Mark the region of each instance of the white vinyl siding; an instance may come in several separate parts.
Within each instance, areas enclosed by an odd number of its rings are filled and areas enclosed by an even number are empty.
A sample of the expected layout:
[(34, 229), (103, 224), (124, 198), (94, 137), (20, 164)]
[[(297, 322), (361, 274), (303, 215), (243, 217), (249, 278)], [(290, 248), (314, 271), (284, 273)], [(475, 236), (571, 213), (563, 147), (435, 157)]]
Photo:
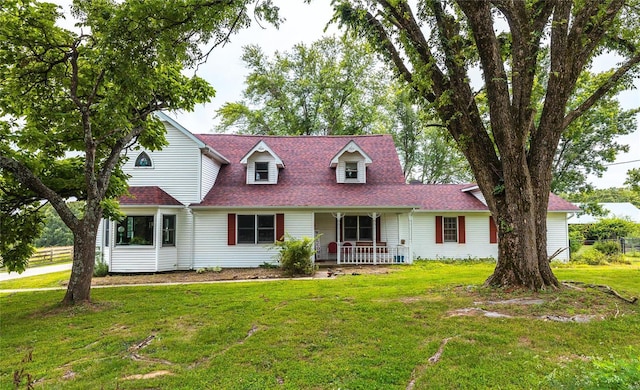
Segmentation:
[[(549, 212), (547, 215), (547, 251), (550, 256), (557, 250), (569, 247), (568, 232), (568, 227), (566, 219), (566, 213), (557, 213)], [(557, 256), (554, 260), (568, 261), (570, 256), (568, 248)]]
[(221, 167), (220, 163), (214, 161), (205, 155), (201, 155), (202, 173), (201, 188), (200, 199), (204, 198), (214, 185)]
[(120, 273), (135, 272), (156, 272), (156, 255), (154, 247), (140, 246), (118, 246), (113, 249), (110, 272)]
[[(336, 179), (338, 183), (366, 183), (366, 170), (365, 159), (360, 153), (356, 152), (352, 153), (346, 152), (339, 157), (337, 166), (336, 167)], [(347, 162), (357, 164), (357, 179), (350, 179), (346, 178), (346, 174)]]
[(194, 269), (217, 266), (229, 268), (256, 267), (266, 262), (271, 263), (275, 261), (276, 250), (272, 249), (270, 244), (249, 244), (227, 245), (227, 219), (228, 213), (232, 213), (244, 215), (251, 215), (284, 214), (285, 224), (285, 232), (295, 237), (300, 237), (304, 236), (313, 237), (314, 233), (313, 226), (313, 211), (290, 211), (249, 209), (251, 210), (235, 210), (213, 211), (204, 210), (195, 212), (196, 223), (195, 238), (197, 244), (195, 248)]
[[(445, 242), (441, 244), (435, 244), (435, 216), (451, 217), (463, 214), (457, 213), (414, 212), (414, 219), (412, 245), (414, 255), (423, 259), (443, 259), (452, 258), (457, 259), (480, 258), (498, 258), (498, 244), (490, 244), (489, 213), (472, 213), (465, 214), (465, 227), (466, 243), (460, 244), (453, 242)], [(547, 244), (549, 256), (559, 249), (568, 247), (568, 237), (565, 213), (549, 213), (547, 221)], [(555, 259), (567, 261), (569, 255), (566, 250)]]
[(456, 242), (445, 242), (441, 244), (435, 244), (436, 231), (435, 233), (436, 225), (435, 219), (436, 215), (440, 215), (444, 217), (457, 217), (463, 214), (457, 213), (449, 213), (415, 212), (413, 215), (413, 229), (412, 248), (414, 255), (423, 259), (442, 259), (453, 258), (457, 259), (480, 258), (492, 258), (497, 259), (498, 253), (497, 245), (490, 244), (489, 229), (489, 213), (483, 213), (465, 214), (465, 233), (466, 241), (463, 245)]
[[(266, 152), (255, 152), (247, 159), (247, 163), (246, 184), (277, 184), (278, 180), (278, 170), (275, 159), (270, 153)], [(264, 162), (268, 163), (268, 180), (255, 181), (256, 176), (255, 165), (256, 162)]]
[(128, 150), (126, 155), (130, 158), (123, 166), (124, 172), (132, 176), (128, 182), (130, 186), (158, 186), (183, 204), (199, 202), (202, 188), (200, 183), (201, 165), (201, 151), (194, 141), (178, 130), (165, 122), (167, 129), (166, 137), (169, 144), (161, 150), (155, 151), (145, 150), (153, 162), (153, 168), (134, 167), (135, 160), (142, 150)]
[[(161, 208), (151, 207), (137, 207), (133, 208), (123, 207), (122, 211), (127, 215), (146, 215), (154, 217), (154, 245), (117, 245), (118, 239), (118, 234), (116, 230), (117, 223), (111, 222), (110, 257), (109, 265), (110, 272), (120, 273), (133, 272), (158, 272), (191, 268), (191, 219), (186, 209), (179, 207), (165, 207)], [(162, 246), (162, 215), (176, 215), (175, 231), (175, 246)], [(178, 264), (178, 258), (183, 258), (186, 264)]]

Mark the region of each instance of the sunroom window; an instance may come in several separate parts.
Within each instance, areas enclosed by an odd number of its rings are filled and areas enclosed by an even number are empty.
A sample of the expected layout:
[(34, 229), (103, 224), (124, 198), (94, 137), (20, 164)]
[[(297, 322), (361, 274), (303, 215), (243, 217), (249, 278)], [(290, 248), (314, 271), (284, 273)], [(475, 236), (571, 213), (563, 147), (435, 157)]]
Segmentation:
[(118, 223), (117, 230), (117, 245), (153, 245), (154, 227), (154, 216), (127, 216), (125, 219)]
[(175, 246), (175, 237), (176, 215), (163, 215), (162, 240), (162, 246)]

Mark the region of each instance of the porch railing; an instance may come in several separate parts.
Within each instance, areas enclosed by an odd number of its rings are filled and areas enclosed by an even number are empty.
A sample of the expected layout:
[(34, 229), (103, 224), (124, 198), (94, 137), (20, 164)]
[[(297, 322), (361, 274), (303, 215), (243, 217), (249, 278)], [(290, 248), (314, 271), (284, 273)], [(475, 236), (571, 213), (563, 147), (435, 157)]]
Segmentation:
[(374, 247), (372, 246), (341, 246), (338, 250), (340, 251), (340, 255), (338, 258), (338, 264), (398, 264), (408, 262), (407, 252), (407, 248), (402, 246), (395, 247), (379, 246)]

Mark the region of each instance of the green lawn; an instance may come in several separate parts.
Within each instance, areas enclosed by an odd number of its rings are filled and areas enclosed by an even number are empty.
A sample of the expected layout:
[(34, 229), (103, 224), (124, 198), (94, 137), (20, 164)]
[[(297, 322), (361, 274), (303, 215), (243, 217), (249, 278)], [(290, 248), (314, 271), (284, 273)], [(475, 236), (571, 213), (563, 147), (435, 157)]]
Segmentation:
[[(36, 389), (151, 389), (201, 389), (414, 389), (629, 388), (631, 382), (640, 387), (640, 311), (638, 305), (631, 305), (601, 292), (568, 290), (535, 294), (486, 290), (478, 287), (492, 271), (492, 263), (455, 264), (421, 262), (386, 275), (349, 275), (330, 280), (284, 281), (93, 289), (93, 305), (73, 308), (57, 307), (65, 291), (19, 293), (0, 296), (0, 387), (11, 389), (15, 371), (22, 370), (22, 389), (29, 373)], [(624, 296), (640, 296), (640, 266), (563, 267), (554, 270), (560, 279), (609, 284)], [(490, 318), (482, 316), (451, 316), (451, 311), (465, 308), (480, 308), (516, 316), (512, 318)], [(568, 316), (594, 314), (605, 319), (582, 323), (565, 323), (540, 319), (543, 315)], [(494, 305), (486, 302), (515, 297), (538, 297), (546, 302), (540, 305)], [(437, 362), (429, 362), (446, 338), (450, 338)]]

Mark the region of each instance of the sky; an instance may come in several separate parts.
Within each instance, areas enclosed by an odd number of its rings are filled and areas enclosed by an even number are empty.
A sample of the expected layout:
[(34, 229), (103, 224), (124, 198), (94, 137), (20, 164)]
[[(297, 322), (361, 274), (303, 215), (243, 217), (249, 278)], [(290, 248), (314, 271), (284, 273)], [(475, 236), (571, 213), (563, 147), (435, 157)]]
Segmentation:
[[(333, 15), (329, 0), (313, 0), (309, 5), (300, 0), (273, 0), (280, 8), (281, 16), (286, 19), (279, 29), (265, 23), (261, 26), (254, 21), (251, 27), (231, 36), (231, 41), (224, 46), (214, 49), (206, 63), (198, 66), (197, 75), (207, 80), (216, 90), (216, 95), (210, 103), (200, 105), (192, 112), (168, 113), (183, 126), (194, 133), (214, 132), (215, 120), (215, 111), (225, 103), (240, 100), (245, 87), (244, 80), (248, 73), (241, 59), (242, 47), (251, 44), (258, 44), (266, 55), (272, 56), (275, 51), (289, 51), (295, 44), (302, 43), (308, 44), (326, 35), (336, 35), (340, 33), (336, 26), (331, 24), (325, 32), (326, 25)], [(601, 179), (593, 176), (588, 179), (598, 188), (623, 187), (627, 170), (633, 168), (640, 168), (640, 161), (624, 163), (628, 161), (640, 160), (640, 128), (636, 132), (618, 139), (620, 143), (630, 145), (629, 153), (620, 153), (614, 165), (609, 166), (607, 171)], [(636, 80), (636, 89), (623, 92), (619, 96), (622, 107), (626, 110), (640, 106), (640, 78)], [(613, 65), (605, 60), (599, 63), (603, 70)], [(53, 0), (57, 3), (66, 7), (71, 0)], [(637, 121), (640, 126), (640, 114), (637, 114)]]

